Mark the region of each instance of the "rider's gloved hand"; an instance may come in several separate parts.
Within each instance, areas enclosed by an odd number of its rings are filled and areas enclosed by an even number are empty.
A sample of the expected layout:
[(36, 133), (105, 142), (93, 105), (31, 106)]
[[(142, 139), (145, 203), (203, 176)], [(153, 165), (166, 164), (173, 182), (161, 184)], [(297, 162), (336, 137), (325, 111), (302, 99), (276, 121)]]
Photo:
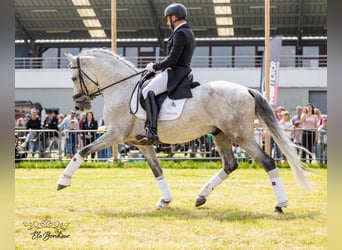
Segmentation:
[(153, 67), (154, 63), (151, 62), (147, 64), (145, 68), (146, 71), (151, 72), (155, 72), (155, 69)]

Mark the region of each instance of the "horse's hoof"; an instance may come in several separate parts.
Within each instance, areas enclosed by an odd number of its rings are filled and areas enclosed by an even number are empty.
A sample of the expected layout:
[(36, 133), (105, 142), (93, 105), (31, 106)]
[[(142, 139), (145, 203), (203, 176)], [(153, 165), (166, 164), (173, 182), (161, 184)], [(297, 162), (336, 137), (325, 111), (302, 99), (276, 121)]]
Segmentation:
[(275, 206), (274, 212), (281, 214), (283, 214), (284, 213), (281, 207), (277, 206)]
[(165, 208), (168, 207), (171, 201), (172, 200), (168, 201), (165, 201), (165, 200), (161, 198), (156, 204), (156, 208), (159, 209)]
[(65, 188), (71, 185), (71, 177), (66, 176), (62, 174), (59, 179), (57, 185), (57, 191)]
[(57, 191), (58, 191), (67, 187), (69, 186), (66, 186), (58, 184), (57, 187)]
[(196, 200), (195, 207), (198, 207), (204, 204), (205, 204), (206, 200), (207, 199), (203, 196), (198, 196)]

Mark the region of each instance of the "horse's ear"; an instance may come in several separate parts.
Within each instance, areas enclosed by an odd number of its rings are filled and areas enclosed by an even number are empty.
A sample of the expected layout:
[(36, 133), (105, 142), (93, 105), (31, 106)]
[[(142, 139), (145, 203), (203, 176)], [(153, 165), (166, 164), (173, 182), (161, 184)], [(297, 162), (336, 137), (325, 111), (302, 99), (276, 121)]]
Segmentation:
[(70, 53), (65, 53), (65, 55), (70, 62), (72, 62), (76, 61), (76, 57), (74, 56)]

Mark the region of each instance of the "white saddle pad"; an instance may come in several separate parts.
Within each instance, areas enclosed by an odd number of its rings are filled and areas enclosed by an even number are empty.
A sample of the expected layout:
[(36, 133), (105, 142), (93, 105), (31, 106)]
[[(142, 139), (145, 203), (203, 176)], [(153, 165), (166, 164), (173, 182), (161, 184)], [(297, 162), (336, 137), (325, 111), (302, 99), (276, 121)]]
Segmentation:
[[(174, 120), (178, 118), (182, 112), (183, 110), (184, 105), (186, 101), (186, 98), (183, 99), (173, 100), (168, 97), (167, 97), (163, 103), (159, 113), (159, 120)], [(146, 112), (141, 106), (139, 101), (137, 99), (138, 89), (139, 88), (136, 88), (131, 99), (130, 106), (132, 111), (135, 112), (138, 107), (137, 113), (136, 111), (135, 116), (141, 119), (146, 119)], [(137, 105), (137, 101), (138, 101), (138, 106)]]

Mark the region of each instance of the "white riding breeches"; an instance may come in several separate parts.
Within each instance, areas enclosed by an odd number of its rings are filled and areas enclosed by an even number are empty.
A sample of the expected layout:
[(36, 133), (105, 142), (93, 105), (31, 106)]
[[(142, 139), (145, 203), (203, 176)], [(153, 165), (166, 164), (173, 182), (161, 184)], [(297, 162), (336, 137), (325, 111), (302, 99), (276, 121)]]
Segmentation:
[(168, 73), (168, 72), (169, 71), (165, 70), (160, 73), (157, 73), (155, 76), (149, 83), (142, 91), (143, 96), (144, 100), (147, 96), (147, 94), (149, 91), (153, 91), (155, 95), (157, 95), (167, 91)]

